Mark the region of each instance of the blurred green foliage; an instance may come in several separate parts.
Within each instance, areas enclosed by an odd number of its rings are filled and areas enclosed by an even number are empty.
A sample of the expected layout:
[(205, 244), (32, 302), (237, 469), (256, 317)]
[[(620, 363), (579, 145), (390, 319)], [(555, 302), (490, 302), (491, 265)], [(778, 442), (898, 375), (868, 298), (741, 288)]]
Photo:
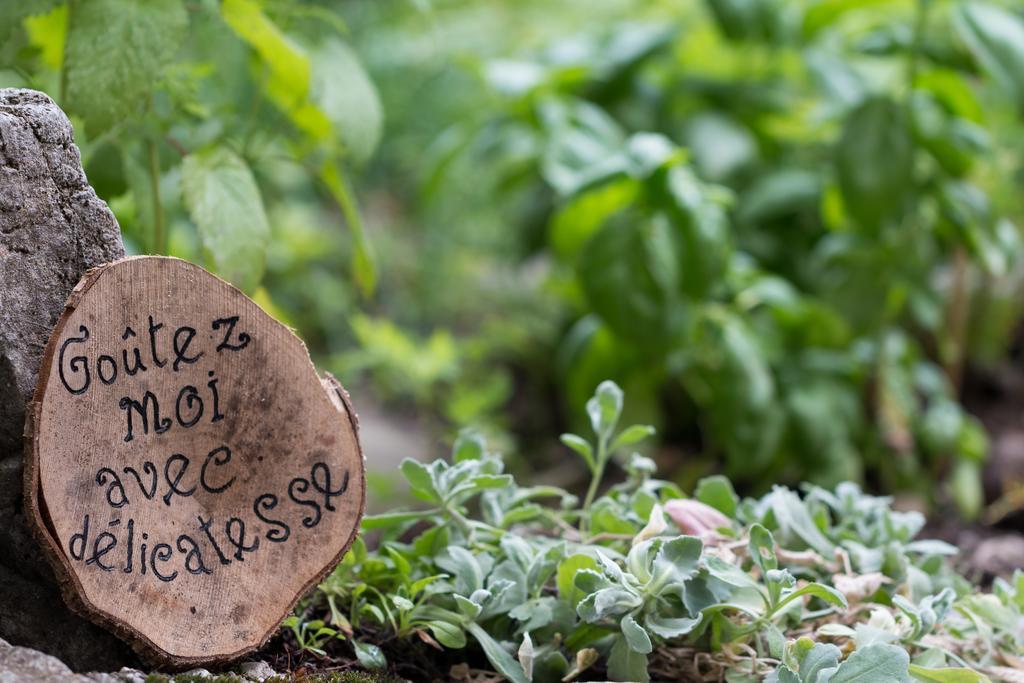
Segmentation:
[(887, 490), (911, 489), (932, 500), (952, 497), (967, 516), (978, 513), (986, 434), (957, 400), (966, 362), (998, 363), (1020, 318), (1020, 236), (1024, 90), (1024, 16), (1013, 2), (938, 0), (707, 0), (703, 3), (400, 0), (335, 3), (280, 0), (38, 0), (2, 3), (0, 82), (45, 89), (72, 115), (90, 179), (115, 210), (132, 250), (166, 252), (204, 262), (300, 330), (319, 357), (349, 381), (365, 376), (384, 397), (431, 410), (448, 427), (475, 421), (528, 440), (536, 425), (583, 401), (602, 378), (612, 377), (637, 398), (631, 418), (657, 425), (675, 450), (689, 455), (687, 478), (720, 468), (749, 488), (805, 477), (823, 484), (866, 477)]

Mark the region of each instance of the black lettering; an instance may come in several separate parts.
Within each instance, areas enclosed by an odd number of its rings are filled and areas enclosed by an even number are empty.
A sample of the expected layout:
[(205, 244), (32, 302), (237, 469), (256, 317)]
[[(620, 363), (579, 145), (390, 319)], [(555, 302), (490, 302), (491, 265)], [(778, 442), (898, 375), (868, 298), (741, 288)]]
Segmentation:
[(106, 493), (106, 498), (109, 505), (114, 508), (120, 508), (129, 503), (123, 484), (117, 474), (111, 469), (107, 467), (102, 467), (97, 471), (96, 478), (96, 484), (100, 486), (107, 485), (108, 478), (110, 481)]
[(157, 479), (158, 475), (156, 466), (151, 461), (144, 461), (142, 467), (143, 471), (151, 477), (150, 486), (148, 492), (142, 481), (140, 474), (136, 469), (130, 466), (124, 466), (123, 473), (132, 475), (135, 478), (141, 491), (147, 500), (152, 500), (155, 495), (157, 487)]
[(134, 439), (133, 429), (132, 410), (136, 411), (142, 420), (142, 434), (148, 434), (150, 425), (148, 411), (152, 404), (153, 429), (157, 434), (167, 432), (172, 422), (170, 418), (161, 418), (158, 399), (151, 391), (146, 391), (142, 402), (136, 401), (127, 396), (122, 397), (119, 402), (119, 407), (127, 412), (127, 431), (124, 441), (129, 442)]
[[(176, 401), (175, 410), (177, 419), (180, 425), (186, 428), (194, 426), (198, 422), (202, 416), (204, 408), (203, 402), (199, 395), (198, 390), (193, 385), (187, 385), (180, 390)], [(192, 418), (187, 421), (182, 418), (182, 399), (185, 398), (185, 409), (194, 411)]]
[[(145, 576), (147, 569), (147, 544), (143, 541), (140, 545), (140, 553), (139, 557), (140, 573)], [(143, 532), (142, 537), (144, 541), (148, 538), (148, 534)]]
[(217, 353), (225, 349), (233, 351), (238, 351), (243, 349), (248, 345), (251, 340), (250, 335), (242, 331), (237, 335), (238, 343), (235, 344), (229, 343), (235, 327), (239, 320), (239, 315), (229, 317), (217, 319), (212, 322), (212, 330), (218, 330), (222, 327), (227, 326), (226, 332), (222, 341), (216, 348)]
[(166, 365), (166, 360), (160, 359), (157, 352), (157, 344), (156, 335), (157, 331), (163, 327), (163, 323), (155, 323), (151, 314), (148, 318), (149, 328), (149, 334), (151, 354), (151, 358), (155, 366), (161, 368)]
[[(190, 463), (189, 459), (182, 454), (175, 453), (171, 455), (165, 463), (164, 472), (164, 477), (168, 487), (168, 491), (163, 497), (163, 502), (169, 507), (171, 498), (176, 494), (185, 497), (191, 496), (195, 492), (196, 486), (186, 490), (178, 488), (178, 484), (184, 476)], [(172, 463), (181, 463), (175, 476), (172, 481), (171, 474), (170, 474)]]
[[(225, 417), (219, 410), (219, 392), (217, 388), (218, 379), (211, 379), (207, 385), (211, 390), (213, 401), (213, 417), (211, 418), (211, 422), (216, 422), (221, 420)], [(212, 378), (215, 374), (213, 370), (208, 372), (208, 376)]]
[(280, 543), (287, 541), (290, 535), (290, 527), (282, 521), (271, 518), (265, 515), (260, 508), (262, 508), (268, 511), (272, 510), (278, 505), (278, 499), (276, 495), (268, 493), (264, 493), (256, 498), (253, 505), (253, 510), (258, 519), (267, 524), (276, 527), (267, 531), (265, 536), (269, 541)]
[(82, 343), (89, 339), (89, 330), (85, 325), (81, 325), (79, 329), (82, 336), (78, 337), (70, 337), (62, 343), (59, 354), (59, 377), (63, 385), (71, 394), (78, 395), (85, 393), (90, 385), (90, 375), (87, 358), (83, 356), (73, 356), (67, 366), (73, 374), (84, 373), (83, 383), (77, 389), (71, 386), (65, 373), (65, 365), (64, 358), (69, 345), (76, 343)]
[[(97, 361), (97, 373), (100, 379), (105, 385), (109, 385), (113, 384), (117, 376), (117, 368), (116, 361), (112, 356), (106, 355), (100, 355)], [(103, 370), (104, 369), (104, 362), (109, 363), (110, 374), (106, 377)]]
[[(134, 362), (130, 366), (128, 348), (122, 351), (123, 364), (126, 372), (129, 376), (133, 376), (140, 371), (147, 371), (146, 366), (142, 363), (141, 354), (137, 345), (133, 350)], [(122, 336), (122, 340), (126, 340), (130, 337), (134, 337), (137, 335), (131, 327), (126, 327)]]
[[(200, 548), (196, 541), (186, 534), (182, 534), (177, 539), (176, 543), (178, 552), (187, 553), (184, 564), (185, 568), (189, 573), (194, 575), (203, 574), (211, 574), (212, 570), (208, 569), (204, 562)], [(184, 547), (187, 541), (188, 547)]]
[(201, 468), (200, 479), (201, 486), (208, 492), (218, 494), (228, 489), (233, 483), (236, 477), (232, 476), (226, 483), (219, 487), (211, 486), (207, 481), (207, 468), (212, 461), (217, 467), (225, 465), (231, 461), (232, 455), (230, 449), (226, 446), (221, 446), (209, 452)]
[(226, 534), (230, 542), (236, 549), (234, 556), (237, 561), (244, 561), (243, 552), (254, 552), (259, 546), (259, 536), (254, 536), (251, 545), (245, 545), (245, 521), (237, 517), (231, 517), (226, 526)]
[(230, 564), (230, 560), (225, 556), (216, 541), (213, 534), (209, 531), (214, 519), (204, 520), (201, 515), (197, 517), (200, 525), (200, 528), (205, 534), (217, 554), (221, 564), (224, 565)]
[[(96, 564), (102, 571), (113, 571), (113, 565), (107, 565), (102, 562), (102, 557), (113, 550), (117, 545), (117, 540), (115, 536), (105, 531), (97, 535), (94, 541), (92, 555), (85, 562), (86, 565)], [(101, 541), (106, 541), (106, 544), (101, 547)]]
[(154, 546), (153, 551), (150, 557), (150, 567), (154, 575), (162, 582), (172, 582), (177, 576), (179, 571), (175, 570), (172, 573), (167, 575), (161, 574), (157, 567), (157, 561), (164, 562), (168, 561), (172, 556), (172, 550), (171, 546), (165, 543), (159, 543)]
[(321, 508), (319, 504), (314, 501), (299, 498), (295, 495), (296, 489), (300, 493), (304, 493), (308, 491), (310, 487), (309, 481), (304, 478), (296, 477), (290, 481), (288, 488), (288, 494), (290, 499), (297, 504), (307, 507), (312, 507), (316, 516), (306, 516), (302, 521), (303, 526), (310, 528), (314, 527), (319, 524), (321, 517)]
[[(324, 506), (329, 512), (337, 510), (332, 502), (332, 498), (343, 495), (347, 490), (350, 476), (348, 470), (344, 471), (341, 483), (337, 489), (331, 489), (331, 475), (328, 466), (322, 462), (316, 462), (311, 469), (311, 481), (314, 489), (324, 495)], [(318, 477), (318, 473), (322, 474), (323, 484)]]
[(134, 538), (134, 520), (130, 518), (127, 524), (128, 533), (127, 540), (126, 565), (123, 571), (126, 573), (131, 573), (132, 571), (134, 556), (133, 558)]
[[(69, 540), (68, 547), (70, 556), (75, 560), (80, 560), (84, 559), (88, 539), (90, 518), (88, 514), (85, 514), (83, 522), (83, 530), (79, 533), (73, 534)], [(76, 541), (78, 544), (76, 551)]]
[[(191, 357), (187, 356), (188, 348), (196, 334), (196, 329), (187, 326), (183, 326), (176, 329), (173, 339), (173, 349), (175, 356), (172, 366), (172, 369), (177, 372), (181, 363), (191, 364), (196, 362), (203, 354), (202, 350), (196, 355)], [(184, 333), (185, 337), (183, 345), (179, 343), (179, 338)]]

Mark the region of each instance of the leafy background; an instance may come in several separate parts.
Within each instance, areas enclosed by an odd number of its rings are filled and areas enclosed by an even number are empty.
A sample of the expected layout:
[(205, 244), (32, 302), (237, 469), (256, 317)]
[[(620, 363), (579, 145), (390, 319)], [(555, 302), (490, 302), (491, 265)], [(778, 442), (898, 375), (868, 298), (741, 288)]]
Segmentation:
[(474, 423), (505, 449), (523, 453), (509, 463), (515, 470), (581, 489), (584, 472), (545, 437), (581, 425), (578, 409), (602, 379), (615, 379), (631, 395), (629, 418), (658, 428), (659, 439), (646, 451), (684, 488), (715, 471), (729, 475), (741, 491), (760, 494), (773, 483), (861, 481), (872, 490), (903, 493), (918, 509), (954, 503), (962, 518), (1019, 525), (1023, 467), (999, 449), (1022, 432), (1013, 404), (1019, 393), (1021, 114), (1024, 103), (1024, 19), (1015, 3), (938, 0), (708, 0), (702, 3), (427, 1), (298, 2), (293, 0), (36, 0), (2, 3), (0, 84), (44, 89), (71, 114), (88, 177), (119, 218), (130, 252), (172, 254), (206, 264), (301, 332), (322, 366), (337, 373), (388, 420), (404, 420), (429, 440)]

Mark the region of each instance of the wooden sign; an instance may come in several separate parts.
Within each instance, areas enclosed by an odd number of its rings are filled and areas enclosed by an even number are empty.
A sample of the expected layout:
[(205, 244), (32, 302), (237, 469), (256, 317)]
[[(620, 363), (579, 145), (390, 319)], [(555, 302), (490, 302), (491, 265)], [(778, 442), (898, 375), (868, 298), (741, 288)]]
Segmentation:
[(357, 534), (366, 494), (356, 418), (344, 389), (331, 376), (319, 379), (301, 340), (242, 293), (199, 267), (173, 258), (143, 257), (121, 260), (88, 272), (73, 292), (48, 342), (26, 425), (26, 502), (69, 603), (121, 635), (151, 659), (177, 666), (224, 662), (252, 651), (265, 642), (303, 594), (318, 583), (340, 559)]

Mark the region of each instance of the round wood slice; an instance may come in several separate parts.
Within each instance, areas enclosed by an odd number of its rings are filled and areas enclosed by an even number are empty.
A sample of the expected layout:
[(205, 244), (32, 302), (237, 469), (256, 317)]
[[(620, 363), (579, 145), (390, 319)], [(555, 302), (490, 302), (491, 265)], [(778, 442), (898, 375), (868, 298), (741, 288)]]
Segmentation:
[(25, 492), (29, 516), (60, 580), (68, 603), (121, 635), (150, 660), (177, 667), (227, 662), (263, 645), (300, 598), (338, 562), (357, 534), (365, 500), (365, 479), (356, 418), (344, 389), (331, 377), (319, 378), (302, 341), (238, 290), (194, 264), (173, 258), (138, 256), (89, 270), (71, 295), (47, 345), (26, 424)]

